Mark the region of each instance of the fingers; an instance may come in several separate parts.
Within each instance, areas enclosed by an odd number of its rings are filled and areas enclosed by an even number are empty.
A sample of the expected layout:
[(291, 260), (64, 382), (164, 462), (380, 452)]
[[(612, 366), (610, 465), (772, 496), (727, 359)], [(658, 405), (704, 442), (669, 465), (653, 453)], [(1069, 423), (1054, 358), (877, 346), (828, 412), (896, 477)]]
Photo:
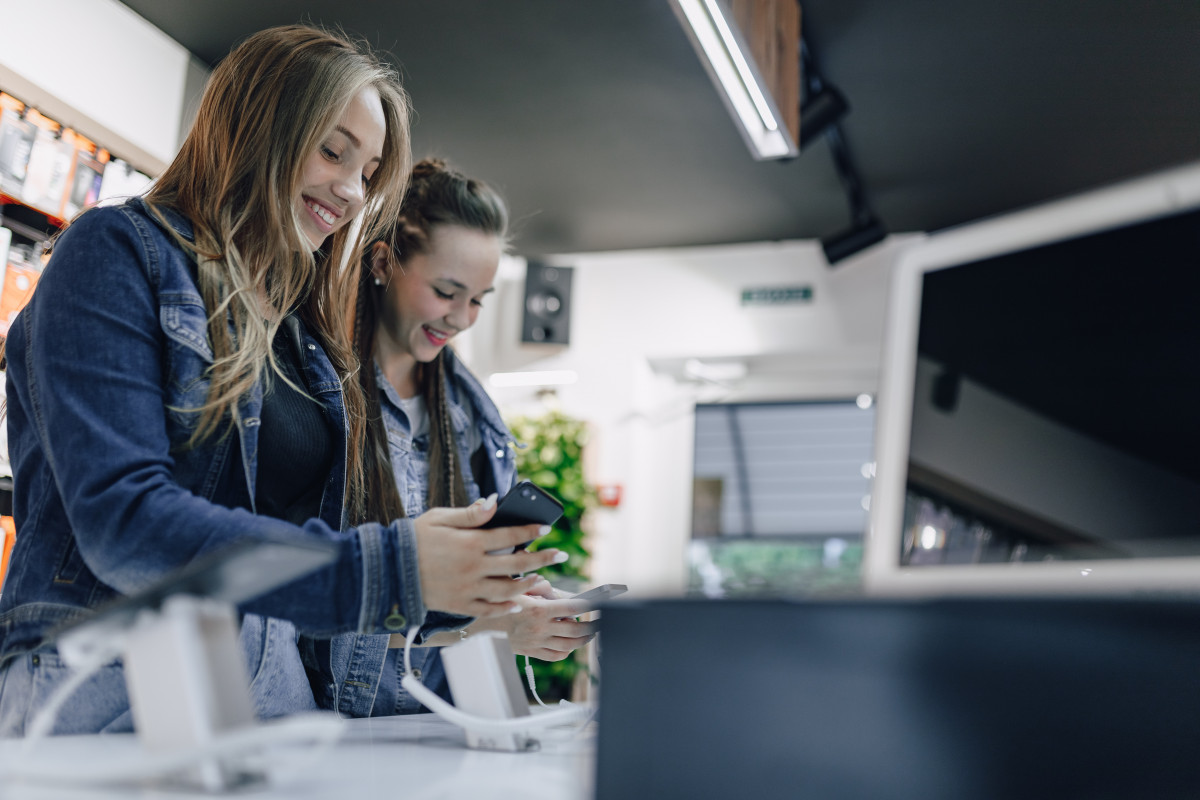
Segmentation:
[(536, 583), (540, 576), (532, 575), (514, 579), (505, 574), (501, 576), (487, 578), (482, 581), (479, 595), (476, 599), (492, 603), (515, 607), (514, 613), (520, 610), (520, 605), (515, 602), (516, 598), (526, 593), (528, 589)]
[(529, 573), (552, 565), (566, 562), (569, 558), (569, 554), (564, 551), (551, 548), (532, 552), (522, 551), (508, 555), (500, 555), (491, 557), (494, 561), (493, 569), (503, 570), (502, 574), (512, 575)]
[(597, 628), (597, 623), (593, 622), (567, 621), (559, 620), (553, 624), (551, 630), (557, 636), (565, 638), (580, 639), (589, 639), (595, 635)]
[(486, 498), (482, 498), (467, 506), (459, 508), (437, 508), (431, 509), (425, 513), (433, 516), (440, 525), (457, 528), (477, 528), (489, 521), (494, 514), (498, 495), (494, 493)]
[(483, 600), (476, 600), (465, 605), (463, 612), (465, 616), (472, 616), (480, 619), (502, 617), (520, 610), (520, 606), (512, 602), (490, 602)]
[(478, 532), (482, 537), (488, 551), (499, 550), (510, 550), (515, 547), (523, 549), (525, 545), (549, 533), (551, 529), (550, 526), (532, 524), (518, 526), (493, 528)]
[(559, 601), (558, 606), (563, 611), (556, 616), (567, 617), (576, 617), (590, 612), (596, 610), (597, 604), (594, 602), (586, 601), (563, 600), (565, 601)]
[(557, 590), (555, 590), (548, 580), (539, 576), (539, 580), (525, 594), (538, 597), (549, 600), (557, 599)]

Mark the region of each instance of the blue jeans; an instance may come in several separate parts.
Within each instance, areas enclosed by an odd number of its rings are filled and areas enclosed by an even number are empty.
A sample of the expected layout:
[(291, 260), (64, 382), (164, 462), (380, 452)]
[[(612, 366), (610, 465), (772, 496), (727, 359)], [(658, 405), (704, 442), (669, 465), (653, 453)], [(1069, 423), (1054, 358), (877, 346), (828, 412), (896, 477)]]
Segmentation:
[[(11, 659), (0, 671), (0, 738), (22, 737), (36, 715), (71, 672), (52, 647), (47, 646)], [(123, 671), (119, 663), (115, 662), (99, 669), (62, 705), (51, 733), (57, 735), (128, 732), (133, 730)]]

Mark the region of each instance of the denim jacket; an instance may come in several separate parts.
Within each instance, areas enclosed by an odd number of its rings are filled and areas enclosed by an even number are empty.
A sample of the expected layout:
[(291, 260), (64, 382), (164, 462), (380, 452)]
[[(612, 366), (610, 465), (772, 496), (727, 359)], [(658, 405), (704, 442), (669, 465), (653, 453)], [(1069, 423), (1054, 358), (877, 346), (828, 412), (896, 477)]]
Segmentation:
[[(47, 632), (121, 595), (135, 593), (194, 558), (246, 537), (293, 540), (317, 537), (341, 545), (336, 563), (244, 604), (243, 641), (259, 716), (274, 716), (314, 705), (296, 646), (296, 632), (325, 637), (347, 632), (390, 633), (423, 623), (422, 636), (446, 628), (426, 613), (420, 590), (413, 528), (409, 520), (347, 528), (343, 507), (346, 463), (345, 413), (339, 378), (316, 336), (302, 331), (308, 359), (303, 369), (311, 391), (341, 436), (334, 442), (335, 461), (326, 482), (319, 517), (299, 526), (254, 514), (257, 432), (262, 399), (261, 386), (240, 401), (232, 431), (185, 448), (207, 390), (206, 370), (213, 358), (193, 261), (141, 199), (86, 212), (61, 235), (32, 299), (10, 328), (7, 344), (7, 419), (18, 535), (0, 601), (0, 667), (47, 645)], [(191, 238), (189, 221), (167, 210), (164, 214), (177, 235)]]
[[(301, 640), (318, 704), (352, 717), (417, 712), (422, 706), (395, 683), (399, 678), (383, 670), (388, 654), (388, 636), (349, 633), (329, 640)], [(486, 466), (476, 461), (473, 470), (464, 470), (468, 502), (495, 491), (502, 495), (517, 481), (515, 455), (511, 446), (513, 437), (484, 388), (448, 347), (444, 355), (447, 374), (447, 396), (451, 422), (459, 450), (459, 464), (472, 464), (470, 427), (474, 428), (480, 440), (479, 451), (486, 460)], [(377, 368), (377, 377), (383, 396), (381, 403), (397, 489), (411, 518), (425, 511), (426, 481), (413, 468), (412, 451), (424, 443), (414, 441), (394, 390)], [(413, 674), (445, 697), (444, 672), (440, 663), (439, 648), (422, 648), (412, 650)], [(471, 621), (467, 618), (444, 617), (444, 626), (460, 627)]]

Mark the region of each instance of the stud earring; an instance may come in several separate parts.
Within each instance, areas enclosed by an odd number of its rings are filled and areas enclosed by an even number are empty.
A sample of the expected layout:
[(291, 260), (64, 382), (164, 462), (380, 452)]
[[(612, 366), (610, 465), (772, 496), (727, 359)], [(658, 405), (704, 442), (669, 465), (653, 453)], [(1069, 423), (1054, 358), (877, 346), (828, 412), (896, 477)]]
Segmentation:
[(383, 285), (383, 281), (377, 276), (375, 277), (374, 278), (374, 284), (377, 286), (381, 286)]

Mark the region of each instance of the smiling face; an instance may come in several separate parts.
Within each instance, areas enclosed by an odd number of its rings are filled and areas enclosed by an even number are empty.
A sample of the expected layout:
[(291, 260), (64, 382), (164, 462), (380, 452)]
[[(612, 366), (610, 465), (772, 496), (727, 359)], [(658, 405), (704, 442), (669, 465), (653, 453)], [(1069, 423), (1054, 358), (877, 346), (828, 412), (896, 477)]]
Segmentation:
[[(372, 253), (373, 276), (383, 283), (377, 343), (380, 360), (393, 383), (411, 383), (411, 375), (417, 364), (431, 362), (452, 338), (475, 323), (485, 296), (492, 291), (502, 250), (502, 242), (499, 236), (452, 224), (434, 226), (430, 233), (427, 252), (403, 256), (402, 267), (396, 265), (385, 243), (377, 243)], [(392, 378), (399, 372), (409, 379), (401, 382)]]
[(296, 213), (302, 230), (314, 250), (318, 249), (328, 236), (352, 220), (363, 207), (367, 187), (382, 158), (386, 129), (386, 120), (379, 95), (374, 88), (364, 88), (352, 100), (332, 132), (304, 162), (299, 193), (296, 202)]

